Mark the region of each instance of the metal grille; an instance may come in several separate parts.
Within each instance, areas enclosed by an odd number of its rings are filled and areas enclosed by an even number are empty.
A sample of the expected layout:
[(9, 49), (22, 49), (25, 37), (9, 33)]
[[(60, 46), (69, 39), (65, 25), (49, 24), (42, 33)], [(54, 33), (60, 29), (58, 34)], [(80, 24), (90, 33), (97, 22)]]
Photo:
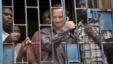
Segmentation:
[[(112, 16), (113, 0), (22, 0), (24, 1), (16, 0), (1, 0), (0, 3), (1, 1), (0, 6), (2, 3), (2, 5), (1, 10), (3, 6), (4, 7), (6, 7), (11, 8), (12, 12), (12, 16), (13, 26), (19, 26), (19, 27), (21, 31), (21, 37), (19, 42), (21, 43), (26, 37), (30, 37), (31, 40), (33, 35), (36, 31), (38, 31), (40, 36), (44, 36), (41, 34), (41, 30), (44, 28), (51, 27), (50, 29), (51, 35), (51, 42), (52, 43), (52, 38), (54, 35), (53, 28), (54, 30), (52, 19), (53, 21), (52, 10), (54, 9), (53, 5), (58, 3), (61, 4), (61, 9), (63, 9), (63, 23), (65, 24), (66, 19), (66, 15), (67, 9), (69, 12), (69, 20), (73, 20), (76, 25), (76, 29), (73, 32), (74, 38), (76, 35), (76, 40), (77, 38), (76, 44), (68, 45), (67, 43), (65, 47), (65, 52), (66, 58), (63, 60), (65, 60), (65, 64), (113, 64), (112, 59), (113, 58), (108, 56), (110, 53), (112, 57), (113, 55), (113, 54), (109, 52), (113, 50), (109, 49), (112, 48), (113, 42), (113, 29)], [(29, 64), (29, 59), (30, 55), (26, 52), (25, 61), (20, 62), (16, 62), (15, 59), (15, 52), (14, 47), (15, 49), (15, 44), (13, 43), (3, 43), (2, 38), (2, 29), (1, 27), (0, 29), (0, 42), (1, 40), (0, 49), (1, 50), (0, 57), (0, 64)], [(51, 57), (52, 56), (50, 60), (49, 59), (45, 60), (42, 60), (42, 56), (45, 56), (43, 55), (42, 54), (42, 40), (39, 41), (41, 42), (32, 42), (31, 46), (38, 46), (39, 62), (41, 64), (55, 64), (55, 60), (54, 44), (52, 44), (51, 53)], [(95, 34), (99, 36), (99, 45), (94, 42), (84, 31), (86, 25), (91, 25), (94, 27), (92, 28)], [(50, 22), (49, 24), (43, 23), (42, 15), (45, 10), (49, 10), (49, 14)], [(1, 18), (0, 26), (2, 27), (2, 12), (0, 12), (0, 20)], [(14, 31), (14, 28), (13, 29)]]

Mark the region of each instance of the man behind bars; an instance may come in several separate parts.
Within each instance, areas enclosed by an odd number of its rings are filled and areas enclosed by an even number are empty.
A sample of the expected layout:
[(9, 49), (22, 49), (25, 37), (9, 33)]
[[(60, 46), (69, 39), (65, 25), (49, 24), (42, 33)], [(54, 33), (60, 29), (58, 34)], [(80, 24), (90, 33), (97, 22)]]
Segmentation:
[[(26, 57), (21, 55), (23, 54), (22, 53), (26, 51), (24, 49), (25, 47), (22, 47), (26, 45), (25, 41), (26, 42), (30, 40), (27, 38), (26, 38), (24, 42), (21, 43), (23, 44), (18, 44), (18, 39), (19, 41), (20, 35), (21, 35), (20, 30), (18, 26), (13, 26), (12, 17), (12, 12), (10, 8), (8, 7), (3, 7), (3, 27), (2, 38), (2, 42), (5, 43), (14, 43), (15, 47), (14, 54), (15, 52), (14, 56), (15, 58), (14, 58), (16, 62), (16, 57), (17, 59), (22, 60), (23, 57)], [(27, 50), (28, 54), (30, 54), (32, 59), (32, 56), (33, 58), (31, 50), (29, 53), (29, 49), (32, 49), (30, 47), (26, 47), (29, 48)], [(31, 60), (27, 61), (30, 62), (32, 64), (36, 64), (34, 63), (33, 62), (32, 60)], [(21, 56), (22, 58), (20, 58)], [(29, 57), (28, 59), (30, 59)], [(19, 50), (20, 50), (20, 51), (19, 52)], [(32, 61), (32, 62), (31, 62), (31, 61)]]
[(86, 17), (86, 10), (81, 10), (81, 14), (80, 21), (78, 25), (79, 25), (78, 28), (77, 33), (79, 34), (78, 37), (78, 43), (80, 44), (81, 58), (81, 62), (84, 64), (105, 64), (103, 63), (107, 64), (106, 58), (103, 56), (103, 57), (101, 56), (105, 54), (103, 53), (102, 55), (101, 50), (102, 52), (101, 47), (101, 45), (99, 39), (99, 29), (98, 25), (97, 20), (92, 22), (88, 21), (90, 22), (89, 25), (86, 19), (88, 19), (84, 17)]
[[(40, 59), (43, 61), (49, 61), (49, 62), (53, 61), (52, 64), (65, 64), (65, 59), (66, 59), (64, 46), (67, 42), (67, 44), (72, 44), (76, 43), (72, 36), (71, 36), (69, 31), (74, 28), (75, 28), (75, 23), (74, 25), (73, 21), (68, 21), (70, 20), (63, 21), (63, 8), (61, 8), (61, 5), (54, 5), (52, 11), (52, 20), (53, 26), (52, 28), (46, 27), (42, 29), (41, 29), (40, 33), (41, 31), (41, 47), (42, 53), (41, 51), (42, 57), (44, 54), (44, 57)], [(69, 18), (66, 14), (66, 18), (69, 19)], [(41, 64), (47, 64), (46, 62), (44, 63), (44, 62)], [(65, 25), (62, 24), (65, 22)], [(50, 64), (52, 63), (47, 63)]]
[(3, 10), (3, 28), (2, 37), (3, 35), (2, 41), (5, 42), (5, 40), (9, 35), (12, 31), (12, 15), (11, 17), (12, 13), (12, 12), (10, 8), (6, 7), (4, 7)]

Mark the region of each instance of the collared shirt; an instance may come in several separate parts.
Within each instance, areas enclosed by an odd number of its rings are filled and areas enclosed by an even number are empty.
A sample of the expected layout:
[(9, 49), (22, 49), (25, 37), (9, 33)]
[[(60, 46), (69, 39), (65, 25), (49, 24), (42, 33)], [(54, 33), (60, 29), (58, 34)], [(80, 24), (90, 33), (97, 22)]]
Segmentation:
[[(81, 26), (81, 28), (80, 26), (78, 30), (80, 31), (77, 31), (79, 35), (78, 37), (79, 39), (78, 38), (79, 41), (78, 42), (80, 45), (81, 56), (82, 64), (103, 64), (103, 60), (106, 60), (104, 62), (107, 64), (106, 58), (104, 59), (103, 59), (101, 51), (99, 46), (97, 46), (99, 45), (95, 43), (93, 39), (86, 34), (84, 30), (84, 26)], [(92, 29), (94, 32), (95, 30), (95, 34), (99, 35), (99, 31), (98, 27), (93, 26)]]
[(2, 43), (9, 35), (7, 32), (2, 31)]
[[(41, 30), (41, 42), (42, 54), (41, 52), (42, 56), (42, 61), (47, 61), (54, 60), (55, 61), (54, 64), (65, 64), (65, 58), (66, 60), (65, 54), (65, 50), (63, 45), (67, 44), (65, 43), (70, 44), (74, 44), (75, 43), (76, 44), (75, 40), (73, 38), (70, 34), (70, 33), (65, 30), (61, 32), (58, 33), (54, 32), (56, 31), (50, 28), (44, 28), (42, 29)], [(55, 54), (52, 54), (53, 53)]]

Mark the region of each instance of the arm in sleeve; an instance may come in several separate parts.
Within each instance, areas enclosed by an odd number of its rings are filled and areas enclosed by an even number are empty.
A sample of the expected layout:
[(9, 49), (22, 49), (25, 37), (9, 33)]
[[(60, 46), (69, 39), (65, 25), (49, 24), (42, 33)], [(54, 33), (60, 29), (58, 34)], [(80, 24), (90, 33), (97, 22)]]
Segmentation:
[(42, 46), (42, 49), (45, 49), (51, 51), (52, 47), (53, 44), (55, 49), (56, 48), (61, 44), (61, 40), (62, 42), (66, 37), (67, 33), (68, 35), (68, 30), (67, 29), (63, 27), (62, 32), (55, 34), (57, 35), (52, 36), (50, 32), (46, 32), (49, 30), (45, 30), (41, 31), (41, 38), (42, 44), (41, 42)]

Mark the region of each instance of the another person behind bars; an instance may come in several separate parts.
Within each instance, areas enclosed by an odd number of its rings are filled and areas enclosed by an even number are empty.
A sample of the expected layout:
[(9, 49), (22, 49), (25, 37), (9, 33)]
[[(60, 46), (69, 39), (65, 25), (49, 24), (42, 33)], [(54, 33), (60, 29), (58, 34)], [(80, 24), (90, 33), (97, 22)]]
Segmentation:
[[(33, 35), (31, 39), (31, 41), (37, 45), (38, 46), (32, 45), (29, 46), (31, 47), (33, 54), (34, 58), (31, 59), (32, 62), (32, 59), (34, 63), (35, 62), (38, 64), (40, 63), (40, 57), (44, 57), (45, 55), (40, 56), (40, 43), (39, 45), (40, 41), (40, 38), (39, 31), (36, 31)], [(41, 16), (41, 20), (42, 20), (41, 24), (50, 24), (51, 23), (50, 19), (50, 15), (49, 10), (45, 10), (42, 14)], [(41, 27), (42, 30), (44, 27)], [(30, 51), (29, 50), (29, 52), (30, 52)]]
[(15, 48), (14, 52), (15, 54), (14, 59), (16, 63), (16, 59), (21, 46), (21, 42), (20, 44), (19, 41), (21, 35), (20, 30), (18, 26), (13, 26), (13, 32), (11, 33), (11, 37), (10, 37), (12, 40), (12, 44), (13, 42), (15, 47), (13, 48)]
[(81, 22), (80, 20), (77, 32), (79, 34), (78, 37), (78, 43), (80, 44), (81, 58), (81, 62), (84, 64), (103, 64), (103, 63), (107, 64), (106, 58), (103, 57), (105, 56), (101, 57), (103, 56), (101, 55), (105, 55), (100, 52), (102, 51), (100, 45), (101, 47), (99, 39), (99, 27), (96, 26), (98, 26), (96, 22), (95, 24), (96, 20), (94, 23), (92, 22), (88, 24), (86, 19), (88, 19), (84, 17), (86, 17), (86, 11), (84, 10), (82, 10), (81, 14), (82, 12)]
[[(15, 49), (16, 51), (14, 53), (15, 53), (14, 57), (17, 58), (17, 56), (18, 56), (18, 59), (21, 59), (22, 60), (23, 56), (20, 53), (25, 52), (25, 50), (24, 49), (25, 47), (21, 47), (27, 44), (25, 42), (29, 41), (29, 39), (27, 39), (22, 43), (22, 45), (21, 44), (17, 44), (19, 38), (20, 37), (20, 32), (19, 32), (19, 29), (18, 26), (14, 26), (14, 31), (13, 32), (12, 11), (11, 11), (11, 8), (8, 7), (3, 7), (3, 31), (2, 31), (2, 36), (3, 38), (2, 38), (3, 43), (14, 43), (15, 44)], [(35, 64), (35, 63), (33, 63), (33, 61), (30, 60), (28, 62), (31, 62), (31, 64)], [(32, 52), (28, 52), (29, 54), (32, 55)], [(28, 47), (29, 48), (28, 51), (29, 51), (29, 49), (32, 49), (30, 47)], [(31, 58), (28, 58), (28, 59), (31, 59), (33, 56), (31, 56)], [(22, 58), (19, 58), (22, 57)], [(19, 51), (19, 50), (21, 50)], [(19, 55), (18, 55), (19, 54)]]
[(79, 3), (79, 7), (82, 8), (86, 8), (86, 0), (80, 0)]
[[(31, 40), (33, 44), (31, 44), (31, 42), (29, 46), (29, 41), (30, 41), (29, 38), (27, 38), (22, 42), (20, 50), (18, 53), (16, 60), (18, 62), (22, 62), (22, 59), (26, 56), (24, 55), (29, 54), (27, 55), (28, 57), (28, 63), (31, 64), (39, 64), (40, 61), (39, 56), (40, 58), (39, 54), (40, 53), (36, 51), (40, 49), (38, 48), (40, 47), (36, 46), (40, 44), (38, 44), (39, 42), (39, 35), (38, 31), (36, 31), (33, 36)], [(50, 10), (48, 10), (44, 11), (44, 13), (42, 15), (42, 22), (45, 24), (50, 24), (49, 14), (50, 16), (49, 11)], [(36, 44), (35, 46), (34, 43), (35, 44)], [(38, 55), (38, 56), (37, 57), (37, 55)]]
[[(49, 10), (45, 10), (42, 14), (41, 18), (42, 22), (42, 24), (50, 24), (51, 23), (50, 19), (50, 15)], [(39, 40), (39, 31), (36, 31), (33, 35), (31, 40), (34, 42), (40, 41)]]
[[(41, 33), (39, 35), (39, 32), (35, 32), (34, 36), (33, 34), (32, 42), (37, 42), (38, 44), (40, 40), (41, 42), (41, 51), (42, 49), (41, 56), (41, 60), (43, 61), (48, 61), (46, 62), (45, 63), (43, 62), (40, 64), (51, 64), (51, 59), (52, 60), (54, 60), (54, 62), (52, 64), (65, 64), (65, 61), (66, 59), (64, 46), (66, 45), (63, 45), (67, 43), (69, 44), (76, 43), (73, 36), (69, 34), (71, 33), (69, 31), (75, 27), (75, 23), (74, 25), (73, 21), (66, 20), (69, 22), (64, 21), (65, 25), (64, 27), (63, 20), (63, 8), (62, 10), (61, 5), (57, 4), (55, 4), (53, 9), (52, 10), (52, 15), (53, 21), (52, 19), (53, 25), (53, 30), (52, 28), (48, 27), (46, 27), (40, 30)], [(38, 51), (39, 50), (40, 52), (39, 47), (36, 48), (35, 46), (34, 51), (35, 49), (34, 54), (34, 55), (37, 61), (38, 64), (40, 61), (40, 60), (38, 60), (40, 56), (38, 55), (40, 55), (39, 52), (35, 52)], [(53, 53), (54, 52), (54, 59), (53, 57), (52, 59), (53, 55), (52, 57)], [(68, 16), (66, 14), (66, 16), (68, 20)], [(53, 36), (51, 36), (52, 34), (53, 32)], [(54, 49), (54, 51), (53, 51), (52, 49)], [(49, 60), (49, 63), (46, 63), (48, 62)], [(52, 31), (50, 30), (52, 29)]]
[(42, 14), (42, 23), (45, 24), (50, 24), (51, 23), (50, 18), (50, 10), (45, 10)]
[[(11, 37), (10, 37), (12, 41), (10, 42), (14, 43), (14, 47), (15, 45), (14, 50), (15, 56), (14, 57), (15, 63), (18, 63), (18, 61), (16, 61), (16, 60), (22, 52), (26, 52), (27, 50), (24, 49), (27, 47), (25, 47), (27, 44), (31, 42), (29, 38), (27, 37), (23, 42), (19, 42), (19, 40), (21, 36), (20, 28), (18, 26), (14, 25), (13, 28), (13, 32), (11, 33)], [(25, 61), (27, 58), (25, 58), (26, 56), (24, 55), (21, 60)], [(21, 47), (23, 47), (24, 45), (24, 48)], [(25, 54), (27, 55), (27, 53)]]
[[(44, 61), (50, 61), (48, 62), (54, 61), (52, 64), (65, 64), (66, 57), (65, 54), (65, 49), (64, 47), (66, 43), (69, 44), (76, 44), (76, 43), (73, 37), (70, 32), (71, 29), (75, 28), (75, 23), (74, 25), (73, 21), (69, 21), (69, 17), (66, 15), (65, 19), (67, 18), (68, 20), (64, 21), (63, 18), (63, 7), (62, 9), (61, 5), (57, 4), (58, 5), (54, 5), (52, 9), (52, 21), (53, 25), (52, 28), (46, 27), (40, 30), (41, 34), (40, 32), (41, 36), (40, 35), (41, 39), (41, 51), (42, 49), (41, 53), (43, 57), (41, 57), (41, 60)], [(46, 62), (42, 64), (47, 64)], [(65, 22), (65, 26), (64, 24)], [(48, 63), (50, 64), (52, 63)]]
[(6, 41), (6, 39), (10, 34), (12, 31), (12, 25), (13, 27), (12, 22), (12, 12), (10, 8), (6, 7), (4, 7), (3, 10), (3, 27), (2, 38), (3, 36), (2, 40), (3, 42), (7, 42), (8, 43), (8, 41)]
[[(3, 35), (2, 33), (3, 36), (2, 41), (3, 39), (3, 43), (14, 43), (16, 47), (16, 45), (20, 36), (19, 28), (16, 26), (14, 26), (14, 33), (13, 30), (12, 15), (12, 12), (10, 8), (8, 7), (4, 7), (3, 10)], [(16, 58), (16, 55), (15, 56)]]

